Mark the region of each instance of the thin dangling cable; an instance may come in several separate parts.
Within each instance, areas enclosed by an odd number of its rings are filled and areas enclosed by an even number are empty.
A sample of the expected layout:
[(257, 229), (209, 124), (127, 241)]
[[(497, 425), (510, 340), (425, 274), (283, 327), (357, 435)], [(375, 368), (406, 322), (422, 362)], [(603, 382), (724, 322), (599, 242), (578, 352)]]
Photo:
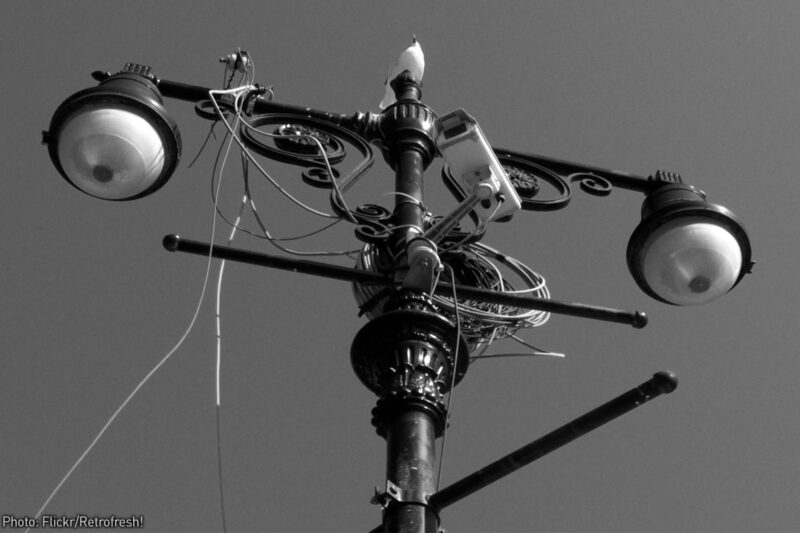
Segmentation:
[[(218, 468), (218, 484), (220, 500), (220, 507), (223, 533), (227, 533), (224, 497), (223, 468), (221, 442), (221, 333), (221, 290), (224, 271), (226, 260), (222, 259), (220, 266), (217, 284), (215, 313), (216, 323), (216, 354), (215, 377), (216, 415), (216, 437)], [(233, 226), (227, 242), (228, 247), (233, 242), (242, 214), (247, 203), (247, 195), (244, 195), (242, 201), (239, 212)]]
[[(436, 483), (436, 490), (438, 491), (441, 479), (443, 465), (447, 431), (449, 424), (449, 420), (452, 401), (454, 393), (456, 377), (458, 366), (458, 357), (460, 349), (461, 327), (461, 323), (457, 299), (456, 288), (456, 284), (452, 282), (452, 289), (453, 303), (456, 325), (456, 338), (454, 350), (453, 365), (450, 387), (448, 397), (446, 403), (446, 418), (443, 430), (439, 464)], [(445, 263), (445, 265), (450, 271), (451, 279), (455, 281), (455, 275), (451, 265)]]
[[(139, 382), (108, 419), (94, 438), (87, 447), (69, 469), (49, 495), (33, 517), (37, 520), (73, 473), (93, 449), (111, 425), (153, 375), (164, 365), (183, 344), (195, 325), (204, 301), (210, 275), (213, 256), (213, 244), (216, 233), (216, 215), (212, 221), (211, 238), (212, 247), (208, 255), (206, 269), (200, 295), (192, 317), (186, 329), (177, 342)], [(218, 183), (218, 192), (221, 185), (221, 179)], [(29, 533), (30, 527), (25, 530), (25, 533)], [(215, 214), (217, 206), (215, 202), (214, 209)]]

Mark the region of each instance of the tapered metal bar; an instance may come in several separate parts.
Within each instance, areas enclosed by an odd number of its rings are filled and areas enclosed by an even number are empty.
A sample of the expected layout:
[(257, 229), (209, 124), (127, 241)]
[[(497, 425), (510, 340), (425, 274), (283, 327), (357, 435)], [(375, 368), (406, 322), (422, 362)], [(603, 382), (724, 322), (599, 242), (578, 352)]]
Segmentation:
[(662, 371), (655, 374), (650, 380), (529, 444), (511, 453), (470, 475), (441, 490), (429, 498), (428, 503), (437, 512), (511, 473), (589, 432), (634, 409), (659, 395), (672, 392), (677, 386), (677, 378), (671, 373)]
[[(191, 240), (172, 234), (164, 237), (163, 244), (166, 249), (173, 252), (178, 251), (240, 262), (359, 283), (394, 284), (393, 280), (381, 274), (313, 261), (269, 255), (220, 245), (211, 246), (207, 243)], [(491, 303), (528, 309), (535, 309), (553, 313), (625, 324), (642, 329), (647, 323), (647, 315), (638, 311), (633, 312), (585, 304), (564, 302), (527, 296), (522, 296), (475, 288), (456, 284), (455, 289), (456, 296)], [(440, 282), (435, 289), (435, 293), (444, 296), (452, 296), (454, 288), (451, 284)]]
[(207, 243), (186, 239), (174, 234), (164, 236), (163, 245), (168, 251), (177, 251), (206, 256), (210, 255), (216, 258), (269, 267), (284, 270), (353, 282), (368, 283), (391, 284), (392, 280), (381, 274), (313, 261), (263, 254), (221, 245), (212, 246)]
[[(473, 299), (490, 303), (544, 311), (578, 317), (595, 319), (631, 325), (639, 330), (647, 325), (648, 319), (645, 313), (638, 311), (625, 311), (601, 306), (544, 299), (473, 288), (468, 286), (456, 285), (455, 292), (458, 298)], [(453, 296), (453, 286), (448, 283), (440, 282), (435, 289), (435, 293), (444, 296)]]
[[(638, 329), (644, 328), (648, 322), (646, 314), (640, 311), (625, 311), (606, 307), (577, 303), (537, 298), (484, 290), (466, 286), (455, 285), (456, 296), (480, 301), (529, 309), (534, 309), (559, 314), (626, 324)], [(441, 282), (436, 286), (435, 293), (444, 296), (452, 296), (453, 288), (451, 284)]]

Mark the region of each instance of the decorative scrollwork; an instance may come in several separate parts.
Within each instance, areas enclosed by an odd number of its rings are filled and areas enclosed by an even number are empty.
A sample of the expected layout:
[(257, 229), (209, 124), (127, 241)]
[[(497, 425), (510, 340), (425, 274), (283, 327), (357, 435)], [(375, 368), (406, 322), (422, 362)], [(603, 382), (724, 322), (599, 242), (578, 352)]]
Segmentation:
[(393, 227), (373, 221), (360, 224), (356, 226), (354, 231), (355, 235), (360, 241), (371, 244), (380, 244), (386, 242), (391, 236)]
[[(644, 176), (556, 159), (539, 155), (515, 152), (505, 149), (493, 148), (521, 199), (523, 209), (542, 210), (558, 209), (567, 205), (571, 196), (571, 184), (577, 181), (584, 192), (597, 196), (608, 196), (615, 187), (646, 193), (664, 184), (673, 183), (681, 183), (681, 177), (676, 173), (659, 171), (650, 176)], [(560, 195), (552, 199), (540, 199), (541, 191), (534, 188), (544, 182), (554, 186)]]
[[(251, 118), (241, 129), (242, 138), (247, 146), (264, 156), (284, 162), (304, 166), (314, 166), (323, 165), (326, 157), (331, 164), (339, 163), (346, 155), (345, 145), (336, 137), (347, 130), (307, 117), (285, 114), (266, 114)], [(325, 150), (325, 155), (320, 153), (319, 146), (312, 138), (318, 140)]]
[(587, 173), (580, 173), (570, 176), (570, 181), (574, 182), (579, 181), (580, 186), (583, 191), (596, 196), (608, 196), (612, 191), (613, 187), (609, 180), (595, 174)]
[[(529, 159), (524, 155), (500, 149), (494, 149), (500, 163), (510, 180), (520, 198), (523, 209), (545, 211), (561, 209), (567, 205), (571, 198), (571, 189), (569, 183), (558, 173)], [(445, 184), (458, 201), (462, 201), (468, 196), (457, 180), (450, 173), (446, 166), (441, 173)], [(543, 197), (545, 193), (545, 184), (556, 191), (548, 197)], [(473, 220), (477, 222), (477, 218), (472, 214)]]
[(364, 204), (359, 206), (353, 211), (353, 215), (360, 221), (366, 220), (386, 222), (391, 218), (392, 214), (387, 208), (376, 204)]
[[(332, 188), (331, 177), (326, 168), (322, 167), (313, 167), (303, 171), (301, 175), (304, 182), (314, 187), (328, 189)], [(335, 168), (332, 168), (333, 175), (333, 179), (339, 179), (340, 175), (339, 171)]]
[[(324, 132), (319, 129), (306, 126), (296, 123), (285, 123), (278, 126), (274, 131), (275, 136), (274, 141), (276, 147), (285, 152), (295, 154), (301, 157), (311, 157), (316, 161), (323, 161), (318, 145), (323, 147), (328, 160), (332, 165), (339, 162), (346, 156), (346, 150), (343, 143), (335, 137)], [(319, 141), (319, 145), (314, 140)]]
[[(247, 146), (263, 156), (287, 163), (307, 167), (301, 174), (304, 182), (314, 187), (333, 189), (334, 179), (338, 190), (331, 190), (331, 203), (334, 210), (344, 216), (346, 210), (337, 194), (343, 193), (371, 168), (374, 158), (372, 149), (367, 141), (355, 133), (332, 123), (306, 116), (283, 113), (275, 113), (255, 116), (248, 119), (247, 124), (241, 127), (241, 136)], [(341, 176), (340, 171), (332, 166), (343, 162), (347, 154), (346, 144), (353, 146), (362, 156), (361, 160), (347, 175)], [(326, 158), (334, 175), (330, 177), (326, 164)], [(317, 141), (321, 144), (325, 152), (321, 155)]]
[(355, 234), (358, 239), (366, 243), (379, 244), (387, 241), (392, 235), (393, 226), (391, 222), (392, 214), (388, 209), (376, 204), (364, 204), (351, 211), (351, 213), (358, 223), (355, 229)]
[(538, 194), (541, 188), (539, 180), (534, 174), (530, 173), (519, 167), (511, 166), (503, 166), (504, 170), (507, 174), (518, 195), (522, 198), (532, 198)]
[[(513, 154), (506, 151), (494, 150), (503, 168), (509, 177), (521, 201), (523, 210), (541, 210), (545, 211), (561, 209), (569, 203), (571, 196), (571, 189), (568, 182), (563, 179), (559, 174), (518, 154)], [(543, 189), (542, 184), (547, 184), (556, 190), (555, 196), (542, 198)]]

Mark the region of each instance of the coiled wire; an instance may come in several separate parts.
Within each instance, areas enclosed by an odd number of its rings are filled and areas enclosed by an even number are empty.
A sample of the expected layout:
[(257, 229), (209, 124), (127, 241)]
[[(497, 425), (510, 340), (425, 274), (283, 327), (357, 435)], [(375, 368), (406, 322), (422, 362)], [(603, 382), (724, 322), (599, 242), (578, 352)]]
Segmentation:
[[(441, 273), (440, 280), (482, 289), (546, 299), (550, 297), (545, 278), (521, 262), (481, 243), (470, 243), (440, 255), (442, 262), (451, 267)], [(481, 352), (494, 340), (512, 336), (520, 329), (537, 327), (546, 323), (551, 315), (547, 312), (465, 299), (455, 301), (452, 296), (432, 295), (433, 302), (439, 312), (453, 321), (455, 317), (457, 304), (462, 334), (469, 344), (471, 352)], [(384, 287), (370, 284), (353, 284), (353, 291), (356, 301), (369, 318), (380, 315), (389, 296)], [(373, 272), (385, 272), (391, 268), (391, 256), (385, 247), (370, 243), (363, 247), (357, 259), (357, 268)], [(508, 279), (513, 275), (513, 283)]]

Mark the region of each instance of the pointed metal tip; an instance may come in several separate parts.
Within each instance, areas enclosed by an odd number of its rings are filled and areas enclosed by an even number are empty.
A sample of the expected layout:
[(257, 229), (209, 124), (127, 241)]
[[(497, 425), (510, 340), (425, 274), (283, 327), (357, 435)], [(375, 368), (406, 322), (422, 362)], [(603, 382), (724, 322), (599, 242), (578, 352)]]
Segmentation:
[(412, 43), (417, 43), (416, 35), (414, 34), (412, 34)]

